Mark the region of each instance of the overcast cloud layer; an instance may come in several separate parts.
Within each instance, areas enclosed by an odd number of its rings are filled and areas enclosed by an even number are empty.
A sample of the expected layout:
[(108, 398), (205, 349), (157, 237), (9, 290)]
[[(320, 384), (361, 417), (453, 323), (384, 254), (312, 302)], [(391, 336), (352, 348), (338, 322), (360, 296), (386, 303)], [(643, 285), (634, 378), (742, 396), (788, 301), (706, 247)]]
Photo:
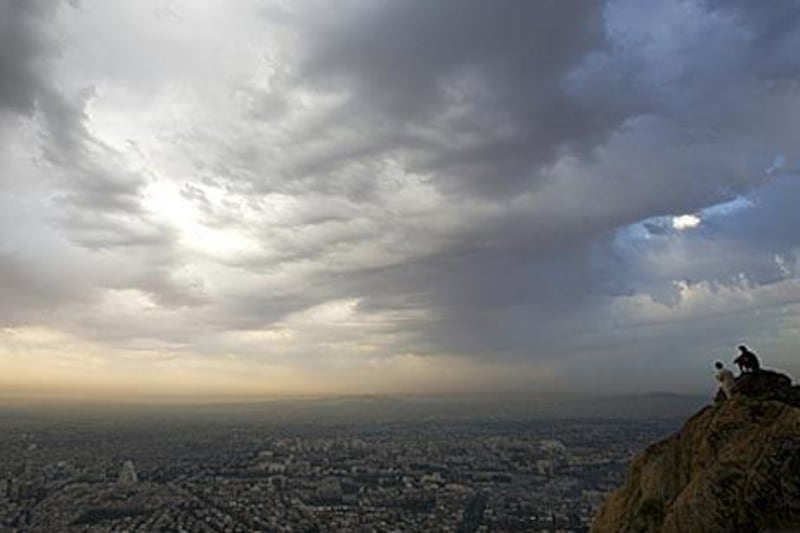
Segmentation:
[(800, 374), (800, 53), (800, 6), (791, 2), (677, 1), (654, 4), (637, 1), (486, 2), (482, 0), (205, 1), (0, 0), (0, 386), (4, 394), (191, 395), (204, 398), (282, 393), (442, 392), (480, 390), (709, 391), (712, 360), (730, 360), (737, 343), (752, 344), (768, 365)]

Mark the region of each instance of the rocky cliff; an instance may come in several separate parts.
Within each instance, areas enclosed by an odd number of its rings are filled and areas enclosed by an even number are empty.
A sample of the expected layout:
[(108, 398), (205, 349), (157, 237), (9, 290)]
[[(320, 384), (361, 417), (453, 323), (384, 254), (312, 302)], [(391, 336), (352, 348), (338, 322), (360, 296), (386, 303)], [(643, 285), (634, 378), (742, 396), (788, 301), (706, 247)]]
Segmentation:
[(719, 396), (713, 405), (705, 407), (689, 419), (678, 433), (650, 447), (634, 459), (624, 485), (609, 497), (595, 519), (591, 530), (596, 533), (615, 532), (747, 532), (800, 530), (800, 387), (792, 386), (789, 377), (775, 372), (763, 372), (738, 378), (733, 397), (728, 401)]

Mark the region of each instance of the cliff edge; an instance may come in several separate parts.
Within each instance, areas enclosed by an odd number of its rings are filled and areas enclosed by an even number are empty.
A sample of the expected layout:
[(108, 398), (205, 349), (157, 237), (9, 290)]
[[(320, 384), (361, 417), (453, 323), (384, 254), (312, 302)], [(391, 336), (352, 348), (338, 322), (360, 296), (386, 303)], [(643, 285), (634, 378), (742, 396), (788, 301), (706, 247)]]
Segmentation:
[(759, 373), (738, 378), (732, 399), (725, 401), (719, 396), (713, 406), (707, 406), (691, 417), (677, 434), (651, 446), (634, 459), (623, 486), (609, 497), (594, 520), (592, 531), (596, 533), (639, 532), (748, 532), (800, 530), (800, 387), (791, 385), (791, 380), (783, 374), (766, 370)]

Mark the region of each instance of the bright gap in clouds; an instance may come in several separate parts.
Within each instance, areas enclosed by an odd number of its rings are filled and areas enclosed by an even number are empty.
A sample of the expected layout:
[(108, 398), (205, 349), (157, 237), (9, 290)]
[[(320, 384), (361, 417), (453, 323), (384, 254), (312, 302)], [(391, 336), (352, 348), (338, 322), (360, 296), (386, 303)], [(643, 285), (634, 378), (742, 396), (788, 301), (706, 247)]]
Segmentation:
[[(203, 220), (203, 214), (199, 208), (182, 194), (178, 184), (164, 181), (155, 181), (146, 188), (143, 200), (143, 206), (154, 215), (158, 221), (165, 223), (176, 230), (183, 248), (211, 256), (222, 258), (238, 256), (256, 250), (259, 246), (237, 226), (228, 228), (212, 226)], [(210, 201), (210, 195), (206, 194), (205, 201)]]
[(679, 230), (685, 230), (689, 229), (694, 228), (700, 225), (701, 219), (697, 216), (692, 214), (680, 215), (682, 216), (673, 217), (672, 221), (672, 225), (674, 229)]

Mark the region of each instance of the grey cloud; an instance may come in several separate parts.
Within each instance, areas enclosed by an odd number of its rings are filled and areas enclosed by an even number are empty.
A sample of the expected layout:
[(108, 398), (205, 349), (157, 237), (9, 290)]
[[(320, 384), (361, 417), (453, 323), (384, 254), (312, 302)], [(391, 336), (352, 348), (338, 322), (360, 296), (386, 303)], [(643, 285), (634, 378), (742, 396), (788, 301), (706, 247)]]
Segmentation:
[(156, 249), (170, 246), (175, 236), (173, 231), (160, 225), (144, 222), (134, 217), (118, 217), (110, 216), (106, 213), (95, 211), (95, 206), (84, 210), (76, 209), (69, 213), (64, 221), (64, 226), (67, 231), (72, 242), (88, 249), (96, 251), (119, 249), (126, 249), (147, 248)]
[(751, 68), (764, 78), (775, 80), (796, 79), (800, 72), (800, 59), (796, 53), (800, 40), (797, 29), (800, 24), (800, 6), (792, 2), (783, 2), (779, 0), (769, 0), (757, 3), (737, 0), (706, 0), (705, 4), (711, 9), (723, 16), (734, 17), (738, 23), (750, 30), (754, 38), (754, 51), (758, 52), (745, 57), (751, 64)]
[[(537, 347), (555, 358), (564, 351), (558, 344), (589, 331), (601, 338), (616, 334), (602, 319), (613, 299), (640, 291), (668, 302), (678, 279), (730, 279), (744, 267), (724, 263), (732, 247), (746, 248), (771, 226), (716, 236), (696, 245), (698, 261), (668, 257), (670, 264), (649, 264), (637, 255), (659, 258), (641, 249), (620, 250), (613, 245), (615, 230), (654, 216), (689, 213), (752, 191), (769, 179), (765, 170), (777, 152), (797, 153), (796, 88), (775, 79), (791, 80), (795, 58), (787, 56), (765, 70), (765, 62), (795, 37), (790, 27), (777, 41), (768, 35), (781, 13), (774, 11), (759, 23), (731, 8), (689, 2), (664, 4), (655, 18), (639, 2), (514, 4), (389, 2), (354, 4), (313, 29), (309, 53), (294, 82), (304, 89), (344, 93), (346, 101), (290, 139), (246, 140), (226, 146), (223, 179), (232, 190), (255, 198), (276, 191), (300, 199), (311, 215), (264, 227), (264, 235), (285, 235), (277, 252), (236, 263), (245, 270), (268, 273), (277, 265), (311, 265), (311, 272), (290, 295), (244, 294), (227, 310), (241, 324), (273, 323), (288, 313), (331, 299), (360, 296), (363, 311), (422, 310), (421, 317), (401, 325), (415, 332), (417, 347), (432, 354), (441, 351), (537, 355)], [(446, 201), (439, 208), (456, 220), (441, 239), (435, 216), (428, 228), (381, 211), (380, 170), (388, 162), (435, 185)], [(362, 241), (378, 250), (397, 246), (405, 239), (423, 245), (385, 265), (352, 264), (337, 270), (331, 252)], [(651, 223), (651, 236), (675, 247), (683, 235)], [(349, 224), (362, 218), (372, 229), (352, 232)], [(784, 214), (790, 206), (775, 203), (769, 208)], [(328, 209), (334, 201), (348, 205), (343, 211)], [(769, 282), (767, 272), (753, 279)], [(757, 262), (768, 260), (760, 251)]]
[(711, 219), (708, 238), (733, 239), (746, 243), (751, 247), (764, 253), (784, 253), (800, 246), (800, 239), (795, 228), (800, 227), (800, 211), (796, 207), (796, 201), (800, 196), (800, 175), (789, 173), (777, 177), (751, 193), (748, 197), (753, 206), (735, 212), (728, 216), (720, 216), (716, 219)]
[(601, 111), (583, 107), (560, 88), (570, 69), (591, 49), (604, 44), (600, 6), (594, 2), (549, 2), (488, 4), (484, 2), (413, 2), (369, 4), (359, 12), (316, 29), (318, 37), (302, 72), (325, 84), (342, 85), (352, 91), (350, 102), (331, 121), (336, 123), (350, 116), (372, 116), (373, 125), (390, 124), (395, 133), (383, 140), (386, 150), (404, 150), (401, 156), (411, 168), (432, 172), (442, 187), (452, 190), (475, 189), (484, 194), (503, 194), (523, 188), (535, 177), (535, 166), (551, 159), (561, 147), (579, 144), (615, 122)]
[[(131, 170), (117, 151), (94, 136), (89, 129), (87, 107), (96, 93), (91, 84), (73, 94), (58, 86), (54, 68), (61, 49), (52, 24), (61, 2), (36, 0), (26, 1), (10, 0), (0, 6), (0, 110), (38, 124), (40, 133), (30, 164), (39, 167), (30, 176), (38, 175), (39, 187), (46, 191), (47, 217), (69, 243), (84, 248), (84, 255), (79, 259), (73, 258), (67, 272), (36, 275), (42, 264), (58, 263), (66, 253), (74, 256), (76, 251), (53, 246), (52, 257), (36, 256), (9, 249), (3, 262), (2, 277), (9, 285), (9, 297), (2, 302), (3, 313), (36, 321), (41, 308), (65, 309), (74, 304), (94, 301), (103, 290), (131, 288), (143, 291), (165, 306), (199, 305), (204, 301), (201, 288), (188, 286), (175, 280), (169, 272), (182, 261), (173, 251), (176, 237), (173, 230), (154, 220), (142, 204), (142, 192), (147, 180), (139, 173)], [(80, 264), (103, 263), (97, 259), (116, 255), (125, 256), (131, 265), (125, 277), (94, 267), (79, 274)], [(14, 201), (13, 195), (4, 201)]]
[(44, 138), (45, 143), (42, 147), (43, 156), (48, 160), (60, 165), (69, 165), (75, 157), (86, 157), (87, 145), (91, 143), (92, 139), (85, 125), (87, 118), (85, 108), (93, 94), (93, 88), (87, 88), (71, 100), (54, 88), (46, 88), (37, 102), (37, 107), (41, 111), (45, 124)]
[(54, 84), (52, 78), (54, 63), (60, 53), (59, 44), (52, 26), (52, 20), (61, 4), (60, 0), (33, 0), (29, 1), (9, 0), (0, 5), (0, 108), (15, 115), (33, 118), (36, 112), (40, 112), (44, 122), (44, 132), (49, 142), (42, 148), (45, 156), (56, 159), (67, 157), (85, 141), (88, 134), (84, 127), (84, 104), (89, 94), (79, 95), (82, 102), (76, 103), (70, 102)]
[[(350, 91), (350, 100), (296, 142), (299, 164), (288, 167), (286, 182), (276, 184), (282, 191), (305, 198), (321, 194), (319, 209), (324, 210), (331, 197), (352, 199), (354, 207), (377, 201), (375, 172), (384, 157), (399, 160), (406, 170), (423, 172), (445, 192), (461, 191), (505, 197), (523, 191), (543, 179), (539, 167), (565, 145), (577, 146), (616, 123), (600, 109), (595, 115), (561, 89), (566, 76), (590, 49), (603, 44), (600, 7), (587, 2), (492, 6), (477, 2), (456, 5), (415, 2), (399, 4), (385, 3), (365, 7), (358, 13), (349, 12), (332, 24), (314, 28), (314, 45), (297, 83), (332, 85)], [(322, 274), (315, 286), (336, 287), (316, 297), (365, 295), (365, 307), (398, 306), (415, 294), (426, 294), (413, 304), (447, 313), (466, 305), (502, 305), (546, 294), (553, 307), (569, 305), (585, 286), (577, 273), (573, 290), (557, 296), (550, 267), (563, 270), (570, 258), (555, 256), (554, 247), (580, 232), (531, 214), (493, 221), (490, 227), (477, 227), (464, 220), (465, 229), (452, 236), (453, 248), (376, 271), (355, 269), (351, 274)], [(303, 235), (313, 233), (304, 228), (289, 231), (284, 253), (265, 261), (325, 261), (330, 249), (357, 239), (382, 245), (375, 232), (317, 232), (310, 249), (302, 245)], [(365, 220), (379, 230), (394, 233), (403, 227), (384, 227), (381, 213), (366, 213)], [(499, 279), (493, 287), (484, 283), (481, 269), (494, 270)], [(315, 155), (314, 144), (320, 138), (330, 140)], [(244, 160), (244, 168), (255, 168), (258, 164)], [(520, 266), (513, 266), (515, 253), (520, 255)], [(529, 281), (532, 271), (542, 280)], [(249, 262), (250, 269), (266, 263)], [(514, 289), (517, 280), (526, 289)]]
[[(616, 327), (609, 315), (616, 300), (642, 294), (679, 307), (676, 280), (731, 287), (743, 271), (754, 284), (768, 285), (795, 275), (773, 260), (776, 253), (789, 257), (799, 244), (789, 228), (798, 228), (795, 182), (765, 171), (778, 153), (797, 160), (799, 131), (795, 10), (781, 3), (675, 2), (652, 7), (636, 2), (408, 2), (342, 2), (334, 10), (319, 3), (306, 18), (282, 11), (306, 56), (267, 84), (234, 81), (233, 97), (244, 109), (215, 100), (215, 111), (158, 136), (178, 169), (181, 198), (191, 202), (203, 225), (247, 237), (262, 248), (228, 257), (201, 257), (179, 244), (179, 230), (157, 220), (142, 204), (148, 175), (129, 169), (124, 157), (92, 135), (87, 110), (95, 95), (90, 88), (76, 94), (64, 92), (39, 67), (53, 51), (38, 23), (48, 17), (47, 7), (16, 7), (31, 21), (18, 43), (26, 52), (1, 58), (0, 72), (15, 73), (17, 84), (0, 89), (0, 107), (42, 121), (41, 163), (51, 177), (51, 213), (67, 240), (86, 258), (105, 263), (92, 288), (142, 291), (161, 308), (190, 317), (192, 323), (150, 324), (140, 317), (111, 317), (102, 323), (113, 341), (149, 336), (190, 345), (208, 332), (265, 328), (326, 301), (357, 298), (365, 316), (403, 315), (384, 327), (404, 342), (385, 347), (386, 351), (555, 360), (584, 351), (609, 359), (617, 348), (666, 356), (682, 348), (664, 335), (681, 331), (679, 326)], [(726, 217), (709, 218), (695, 231), (679, 232), (658, 217), (694, 212), (741, 195), (748, 196), (759, 207)], [(124, 87), (131, 92), (160, 85), (136, 79), (174, 70), (165, 62), (162, 69), (125, 69)], [(621, 246), (617, 230), (646, 220), (647, 239)], [(721, 336), (734, 336), (745, 321), (719, 312), (712, 330)], [(7, 278), (24, 287), (32, 284), (18, 264), (6, 259)], [(103, 339), (91, 316), (83, 316), (74, 328)], [(190, 278), (193, 261), (209, 267), (208, 285)], [(700, 326), (686, 329), (686, 342), (701, 342)], [(36, 307), (18, 295), (19, 307)]]
[(602, 39), (598, 6), (592, 2), (585, 2), (487, 5), (479, 1), (427, 3), (418, 1), (401, 3), (381, 2), (368, 5), (362, 12), (324, 28), (319, 40), (319, 49), (312, 54), (307, 70), (319, 76), (337, 75), (353, 79), (370, 98), (365, 104), (385, 104), (381, 108), (397, 114), (401, 119), (418, 118), (427, 111), (439, 112), (439, 105), (449, 104), (442, 85), (448, 76), (462, 69), (474, 67), (496, 75), (497, 91), (507, 94), (518, 92), (528, 95), (539, 79), (548, 85)]
[(53, 262), (54, 257), (26, 257), (7, 251), (0, 250), (0, 289), (2, 293), (0, 304), (0, 326), (6, 326), (34, 324), (43, 324), (53, 319), (56, 309), (64, 304), (90, 300), (92, 296), (91, 289), (82, 279), (68, 273), (60, 272)]
[(238, 330), (253, 330), (268, 329), (276, 323), (293, 313), (297, 313), (335, 298), (338, 296), (337, 291), (327, 289), (323, 287), (314, 287), (312, 282), (305, 286), (287, 290), (284, 294), (277, 294), (273, 291), (260, 293), (238, 293), (230, 295), (211, 318), (216, 327), (223, 329)]
[[(131, 178), (130, 173), (121, 179), (119, 175), (126, 173), (116, 168), (118, 162), (103, 163), (94, 159), (92, 152), (100, 151), (107, 160), (110, 150), (94, 139), (87, 129), (86, 107), (95, 90), (89, 86), (73, 96), (66, 95), (53, 81), (53, 63), (60, 51), (50, 22), (60, 4), (59, 0), (39, 0), (23, 1), (11, 0), (0, 5), (0, 20), (3, 25), (0, 62), (0, 106), (24, 116), (32, 117), (36, 111), (40, 112), (43, 123), (43, 136), (40, 150), (44, 159), (66, 171), (65, 183), (55, 185), (75, 189), (68, 199), (80, 207), (112, 205), (119, 208), (123, 197), (131, 195), (141, 183), (141, 178)], [(130, 208), (133, 204), (128, 200), (126, 207)]]
[(198, 306), (208, 303), (208, 298), (201, 283), (197, 281), (188, 283), (175, 280), (169, 267), (161, 270), (153, 269), (141, 275), (138, 279), (134, 279), (132, 285), (137, 288), (153, 296), (156, 302), (165, 307), (175, 307)]
[[(682, 232), (671, 232), (639, 244), (626, 253), (626, 260), (633, 263), (628, 271), (630, 281), (638, 291), (646, 293), (664, 287), (672, 291), (672, 303), (679, 303), (675, 298), (675, 288), (670, 286), (671, 281), (686, 281), (693, 284), (705, 282), (718, 287), (730, 286), (739, 287), (745, 282), (755, 287), (798, 278), (795, 255), (800, 243), (796, 230), (800, 225), (800, 216), (794, 206), (800, 191), (800, 178), (791, 174), (778, 177), (752, 192), (747, 198), (753, 203), (728, 214), (709, 215), (697, 228)], [(660, 263), (661, 269), (652, 268)]]
[[(698, 5), (696, 13), (668, 13), (678, 31), (659, 35), (637, 30), (642, 42), (621, 33), (641, 21), (629, 12), (636, 3), (612, 2), (604, 7), (607, 24), (616, 15), (616, 35), (598, 35), (596, 5), (536, 4), (525, 8), (514, 25), (505, 9), (490, 15), (474, 4), (460, 11), (447, 4), (404, 3), (367, 8), (360, 16), (321, 35), (319, 49), (308, 68), (317, 79), (352, 85), (354, 96), (336, 119), (345, 123), (348, 115), (371, 116), (379, 128), (385, 119), (402, 133), (383, 137), (384, 151), (398, 157), (409, 171), (424, 171), (444, 192), (463, 191), (491, 202), (525, 193), (542, 199), (527, 212), (512, 208), (485, 227), (485, 218), (465, 219), (450, 248), (375, 271), (364, 270), (337, 284), (362, 297), (365, 310), (416, 307), (431, 311), (434, 319), (419, 323), (420, 342), (431, 347), (487, 352), (526, 352), (538, 342), (549, 344), (570, 328), (585, 327), (613, 298), (640, 290), (654, 295), (673, 290), (673, 282), (687, 278), (729, 280), (742, 271), (752, 272), (753, 281), (769, 283), (777, 270), (770, 253), (754, 252), (764, 234), (776, 234), (776, 222), (765, 220), (697, 244), (698, 258), (711, 247), (707, 264), (701, 259), (657, 269), (613, 248), (611, 236), (616, 229), (653, 216), (687, 213), (750, 192), (768, 179), (765, 170), (776, 151), (798, 149), (794, 113), (798, 97), (795, 85), (774, 85), (775, 78), (796, 79), (795, 57), (775, 52), (800, 35), (791, 25), (775, 30), (781, 12), (766, 5), (762, 23), (730, 15), (720, 18)], [(576, 41), (565, 43), (546, 31), (544, 39), (515, 30), (535, 21), (538, 9), (565, 10), (550, 14), (550, 29)], [(447, 83), (470, 72), (476, 81), (456, 100)], [(561, 43), (563, 56), (537, 55), (542, 43)], [(783, 218), (794, 209), (778, 201), (765, 210)], [(747, 251), (724, 263), (732, 247), (753, 251), (752, 264), (747, 266)], [(415, 144), (402, 136), (408, 132), (435, 132), (426, 144), (417, 133)], [(658, 231), (664, 239), (679, 239), (675, 231)], [(692, 7), (693, 3), (668, 5), (665, 10)], [(501, 124), (508, 130), (494, 138), (491, 132)], [(784, 241), (784, 252), (798, 244)], [(343, 160), (355, 157), (342, 150)]]
[(0, 4), (0, 108), (15, 113), (29, 114), (33, 113), (37, 99), (47, 87), (44, 69), (50, 55), (53, 51), (53, 41), (43, 27), (42, 21), (52, 14), (57, 4), (57, 0), (9, 0)]
[(0, 20), (2, 25), (0, 55), (0, 106), (20, 115), (33, 118), (36, 111), (41, 114), (43, 135), (40, 151), (43, 158), (67, 173), (62, 183), (54, 182), (56, 188), (74, 189), (68, 196), (68, 202), (80, 207), (108, 204), (119, 204), (122, 197), (129, 195), (140, 185), (140, 180), (134, 184), (129, 178), (126, 183), (112, 175), (120, 173), (113, 162), (106, 168), (92, 158), (91, 150), (98, 148), (108, 154), (108, 148), (99, 145), (86, 128), (86, 107), (93, 94), (91, 85), (72, 97), (65, 94), (53, 81), (53, 63), (60, 52), (51, 22), (60, 4), (59, 0), (39, 0), (23, 1), (11, 0), (0, 5)]

